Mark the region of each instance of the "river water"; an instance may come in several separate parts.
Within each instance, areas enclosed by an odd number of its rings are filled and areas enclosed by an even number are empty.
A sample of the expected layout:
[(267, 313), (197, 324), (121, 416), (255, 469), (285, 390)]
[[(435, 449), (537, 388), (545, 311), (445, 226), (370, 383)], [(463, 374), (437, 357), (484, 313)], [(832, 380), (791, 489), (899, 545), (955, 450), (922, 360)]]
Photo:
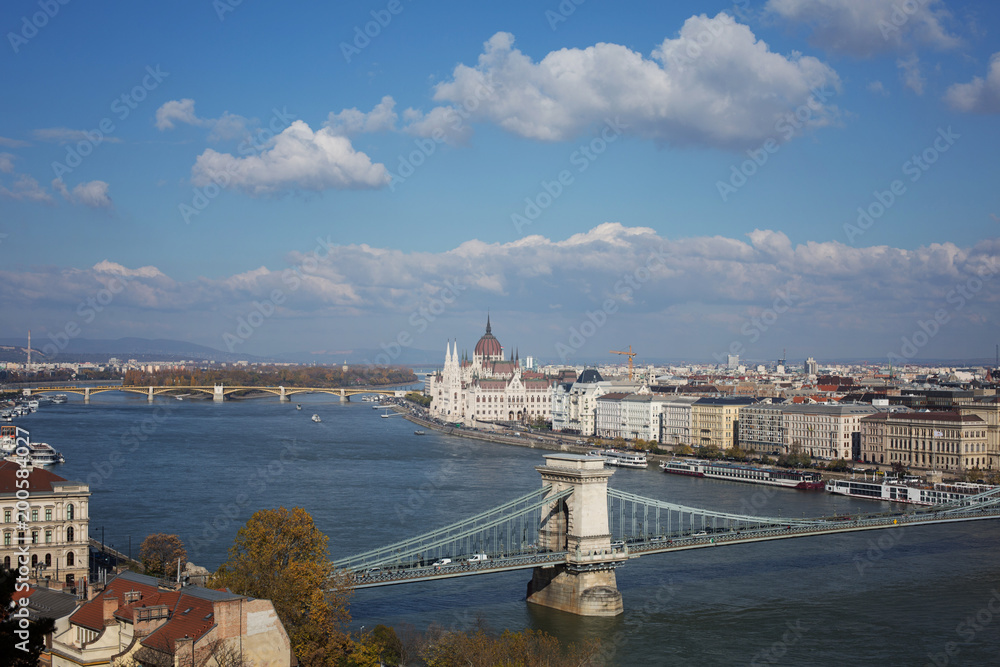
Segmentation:
[[(480, 619), (494, 628), (540, 628), (566, 641), (600, 638), (608, 665), (1000, 665), (1000, 522), (978, 522), (789, 540), (648, 556), (630, 562), (616, 572), (626, 611), (616, 619), (588, 619), (529, 605), (524, 600), (529, 570), (357, 591), (351, 605), (355, 628), (377, 624), (471, 628)], [(470, 516), (539, 487), (544, 451), (465, 440), (432, 432), (416, 437), (413, 424), (397, 416), (383, 420), (368, 402), (340, 403), (326, 395), (298, 397), (303, 409), (273, 399), (215, 402), (159, 398), (150, 405), (145, 398), (111, 392), (95, 396), (89, 406), (73, 395), (68, 404), (47, 406), (19, 422), (36, 440), (50, 443), (68, 459), (54, 473), (91, 484), (91, 536), (136, 554), (143, 537), (156, 532), (177, 533), (187, 545), (190, 560), (213, 570), (224, 560), (237, 530), (257, 509), (302, 506), (329, 537), (331, 558), (351, 555)], [(889, 505), (814, 493), (668, 475), (653, 470), (618, 470), (609, 482), (614, 488), (688, 505), (725, 511), (799, 517), (889, 509)]]

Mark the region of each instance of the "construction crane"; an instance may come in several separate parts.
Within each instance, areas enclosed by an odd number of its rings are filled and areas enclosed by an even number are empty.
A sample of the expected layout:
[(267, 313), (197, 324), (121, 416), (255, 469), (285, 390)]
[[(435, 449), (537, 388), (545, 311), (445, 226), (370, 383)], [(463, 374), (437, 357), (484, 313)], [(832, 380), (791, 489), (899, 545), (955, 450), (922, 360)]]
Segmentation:
[(623, 351), (616, 351), (612, 350), (611, 353), (628, 356), (629, 374), (629, 381), (631, 382), (633, 378), (633, 358), (637, 354), (633, 352), (630, 344), (627, 352)]

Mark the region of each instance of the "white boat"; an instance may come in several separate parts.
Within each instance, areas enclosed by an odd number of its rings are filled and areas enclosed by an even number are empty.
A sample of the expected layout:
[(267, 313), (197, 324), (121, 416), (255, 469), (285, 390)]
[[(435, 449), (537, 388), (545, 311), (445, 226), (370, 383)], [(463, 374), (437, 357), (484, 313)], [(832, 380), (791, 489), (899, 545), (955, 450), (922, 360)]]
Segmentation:
[(743, 482), (808, 490), (822, 490), (824, 486), (820, 473), (788, 469), (759, 467), (741, 464), (692, 459), (674, 458), (661, 463), (660, 467), (665, 473)]
[(23, 465), (29, 464), (37, 468), (45, 468), (60, 463), (65, 463), (66, 459), (49, 444), (42, 442), (28, 442), (28, 455), (19, 457), (16, 450), (5, 457), (6, 460)]
[(312, 421), (317, 423), (321, 422), (321, 418), (317, 414), (313, 414), (311, 417)]
[(606, 465), (610, 466), (643, 469), (648, 468), (648, 461), (645, 453), (639, 452), (624, 452), (613, 449), (607, 449), (605, 450), (596, 450), (588, 453), (592, 456), (597, 456), (604, 459)]
[(301, 410), (302, 408), (301, 404), (296, 404), (296, 410)]
[(920, 505), (934, 505), (962, 499), (974, 495), (996, 489), (998, 486), (963, 482), (923, 484), (916, 479), (909, 479), (902, 481), (895, 479), (872, 480), (838, 479), (828, 481), (825, 488), (828, 492), (852, 497)]
[(425, 431), (421, 430), (415, 430), (414, 433), (414, 435), (425, 435), (426, 433)]

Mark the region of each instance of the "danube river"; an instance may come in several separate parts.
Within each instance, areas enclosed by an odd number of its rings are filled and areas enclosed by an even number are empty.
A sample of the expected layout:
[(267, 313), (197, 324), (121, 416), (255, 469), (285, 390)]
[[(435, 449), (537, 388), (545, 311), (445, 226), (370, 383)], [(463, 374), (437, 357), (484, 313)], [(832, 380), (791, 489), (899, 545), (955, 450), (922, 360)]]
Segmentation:
[[(470, 628), (480, 618), (494, 628), (539, 628), (571, 641), (587, 637), (602, 639), (609, 665), (977, 665), (1000, 664), (1000, 522), (976, 522), (713, 548), (643, 557), (617, 570), (626, 612), (616, 619), (587, 619), (528, 605), (524, 600), (529, 571), (479, 576), (358, 591), (351, 606), (355, 627), (379, 624)], [(350, 555), (470, 516), (539, 487), (543, 451), (471, 441), (433, 433), (416, 437), (413, 425), (398, 416), (383, 420), (368, 402), (341, 404), (324, 395), (301, 397), (302, 409), (273, 399), (215, 402), (158, 398), (153, 404), (131, 395), (104, 392), (85, 405), (77, 396), (64, 405), (45, 406), (18, 424), (62, 452), (68, 461), (54, 470), (59, 476), (91, 483), (91, 535), (121, 550), (135, 553), (146, 534), (160, 532), (180, 534), (193, 562), (213, 570), (224, 560), (237, 530), (256, 509), (303, 506), (327, 535), (332, 558)], [(610, 485), (620, 489), (697, 507), (795, 517), (887, 509), (888, 505), (813, 493), (667, 475), (652, 470), (617, 470)]]

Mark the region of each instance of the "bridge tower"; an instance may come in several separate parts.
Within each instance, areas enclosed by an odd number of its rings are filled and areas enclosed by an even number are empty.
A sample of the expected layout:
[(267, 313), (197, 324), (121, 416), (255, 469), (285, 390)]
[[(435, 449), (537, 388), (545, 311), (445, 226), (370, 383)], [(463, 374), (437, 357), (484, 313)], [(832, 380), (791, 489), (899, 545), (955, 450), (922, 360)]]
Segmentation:
[(614, 471), (605, 470), (603, 459), (582, 455), (561, 453), (545, 455), (546, 464), (535, 468), (541, 474), (543, 486), (551, 485), (550, 496), (571, 487), (574, 491), (567, 499), (556, 501), (542, 518), (539, 537), (539, 546), (546, 549), (569, 552), (566, 563), (536, 568), (528, 585), (528, 601), (537, 604), (584, 616), (614, 616), (623, 613), (622, 597), (617, 588), (615, 568), (627, 559), (627, 555), (612, 552), (607, 507), (607, 483)]
[(213, 401), (217, 402), (221, 402), (225, 400), (224, 389), (224, 385), (213, 385)]
[(284, 386), (279, 386), (280, 393), (279, 396), (279, 402), (288, 402), (291, 400), (287, 394)]

